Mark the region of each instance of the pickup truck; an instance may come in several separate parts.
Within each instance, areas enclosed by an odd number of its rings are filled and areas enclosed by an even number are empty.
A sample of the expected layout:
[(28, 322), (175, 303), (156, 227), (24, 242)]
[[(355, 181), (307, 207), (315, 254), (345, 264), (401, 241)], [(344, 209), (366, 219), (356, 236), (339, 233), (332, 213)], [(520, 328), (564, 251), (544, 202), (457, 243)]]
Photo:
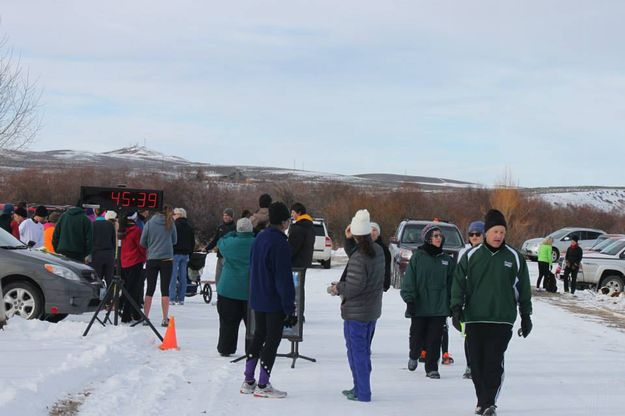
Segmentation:
[(577, 287), (595, 287), (597, 290), (603, 287), (607, 287), (616, 291), (623, 292), (625, 287), (625, 237), (616, 241), (598, 253), (585, 253), (581, 263), (580, 271), (578, 275), (577, 282)]

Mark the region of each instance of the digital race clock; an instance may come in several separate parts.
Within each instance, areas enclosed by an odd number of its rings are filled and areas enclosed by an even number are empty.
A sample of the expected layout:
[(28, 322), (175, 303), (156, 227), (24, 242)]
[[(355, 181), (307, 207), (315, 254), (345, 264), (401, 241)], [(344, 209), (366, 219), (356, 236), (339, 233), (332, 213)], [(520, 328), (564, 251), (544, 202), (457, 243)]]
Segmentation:
[(163, 191), (159, 190), (121, 188), (91, 187), (81, 187), (81, 201), (83, 205), (96, 205), (105, 210), (109, 209), (130, 208), (156, 210), (161, 210), (163, 205)]

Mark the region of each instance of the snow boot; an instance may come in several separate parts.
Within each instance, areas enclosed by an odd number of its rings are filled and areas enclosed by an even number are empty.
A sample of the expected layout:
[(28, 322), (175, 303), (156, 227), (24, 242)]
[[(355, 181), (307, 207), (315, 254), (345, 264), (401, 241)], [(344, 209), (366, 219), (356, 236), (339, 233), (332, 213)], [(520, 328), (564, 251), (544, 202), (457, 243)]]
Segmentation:
[(484, 416), (496, 416), (496, 406), (490, 406), (481, 414)]
[(444, 365), (449, 365), (454, 363), (454, 359), (450, 356), (448, 352), (446, 352), (443, 354), (442, 363)]
[(343, 390), (341, 393), (345, 396), (347, 397), (348, 396), (351, 394), (353, 395), (354, 393), (354, 388), (347, 390)]
[(409, 359), (408, 364), (408, 369), (409, 371), (413, 371), (417, 368), (419, 360), (415, 359)]
[(263, 389), (258, 384), (253, 393), (255, 397), (268, 398), (285, 398), (287, 395), (287, 393), (274, 388), (269, 382)]
[(470, 367), (467, 366), (463, 375), (463, 379), (472, 379), (471, 371)]
[(426, 377), (433, 379), (440, 379), (440, 375), (438, 371), (431, 371), (426, 373)]

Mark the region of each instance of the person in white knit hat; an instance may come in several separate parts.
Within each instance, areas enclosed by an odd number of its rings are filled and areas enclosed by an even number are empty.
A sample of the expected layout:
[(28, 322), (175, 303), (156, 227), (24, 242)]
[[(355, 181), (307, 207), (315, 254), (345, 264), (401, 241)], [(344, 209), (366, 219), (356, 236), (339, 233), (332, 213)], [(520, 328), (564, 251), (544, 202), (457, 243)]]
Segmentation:
[(377, 320), (381, 315), (385, 260), (383, 249), (372, 241), (370, 216), (368, 210), (359, 210), (353, 218), (350, 225), (350, 229), (356, 243), (355, 251), (351, 255), (347, 263), (345, 280), (334, 284), (327, 289), (332, 295), (340, 295), (342, 299), (341, 308), (341, 315), (344, 320), (344, 333), (347, 349), (347, 354), (353, 380), (353, 388), (349, 390), (344, 390), (343, 394), (350, 400), (355, 400), (365, 402), (371, 401), (370, 375), (371, 371), (371, 343)]

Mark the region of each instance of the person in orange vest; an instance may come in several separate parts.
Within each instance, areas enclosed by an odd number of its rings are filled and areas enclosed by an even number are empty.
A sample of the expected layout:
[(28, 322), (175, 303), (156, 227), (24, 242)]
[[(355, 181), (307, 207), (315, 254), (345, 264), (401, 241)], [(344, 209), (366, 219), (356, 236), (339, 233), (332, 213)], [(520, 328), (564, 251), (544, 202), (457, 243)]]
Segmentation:
[(55, 211), (50, 214), (47, 221), (44, 225), (43, 240), (43, 245), (46, 250), (50, 252), (55, 253), (54, 248), (52, 244), (52, 238), (55, 226), (61, 214)]

